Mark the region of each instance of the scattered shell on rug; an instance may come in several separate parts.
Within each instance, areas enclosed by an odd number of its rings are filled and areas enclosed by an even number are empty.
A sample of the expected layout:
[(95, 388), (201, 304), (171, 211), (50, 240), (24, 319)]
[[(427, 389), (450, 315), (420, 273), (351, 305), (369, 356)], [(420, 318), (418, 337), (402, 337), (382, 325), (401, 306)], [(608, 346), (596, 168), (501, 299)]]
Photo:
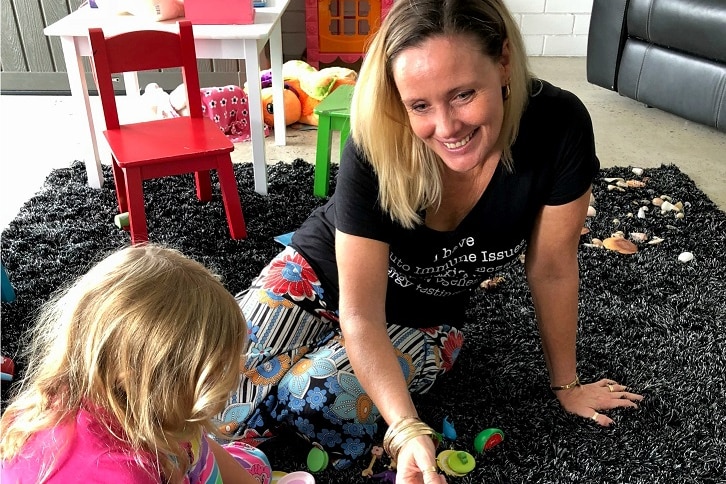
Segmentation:
[(630, 233), (630, 239), (636, 243), (640, 243), (644, 242), (648, 240), (648, 237), (646, 233), (640, 232), (634, 232)]
[(635, 180), (631, 179), (632, 180), (628, 180), (625, 182), (627, 187), (632, 188), (641, 188), (646, 186), (645, 182), (639, 180)]
[(693, 260), (694, 256), (691, 252), (683, 252), (678, 256), (678, 260), (683, 263), (685, 263), (689, 262)]
[(638, 252), (637, 246), (632, 242), (628, 240), (623, 237), (608, 237), (603, 242), (604, 247), (622, 254), (630, 255)]
[(641, 219), (645, 219), (646, 217), (646, 213), (648, 210), (649, 209), (645, 206), (643, 206), (639, 208), (637, 215), (637, 217)]
[(505, 280), (505, 278), (501, 276), (496, 276), (487, 280), (480, 282), (480, 288), (484, 290), (490, 290), (495, 288), (502, 284)]
[(579, 235), (585, 235), (589, 233), (590, 231), (591, 230), (587, 227), (585, 226), (581, 228), (581, 234)]
[(624, 181), (624, 178), (616, 177), (612, 177), (608, 178), (603, 178), (603, 182), (604, 181), (608, 183), (612, 183), (620, 181)]
[(596, 209), (591, 205), (589, 207), (588, 205), (587, 216), (588, 217), (595, 217), (597, 213)]
[(665, 240), (661, 238), (656, 236), (647, 242), (650, 245), (655, 245), (659, 244)]
[(664, 202), (664, 200), (660, 197), (655, 197), (652, 201), (651, 203), (655, 206), (660, 207)]
[(638, 167), (635, 167), (631, 170), (635, 175), (640, 176), (642, 175), (644, 171), (643, 169)]

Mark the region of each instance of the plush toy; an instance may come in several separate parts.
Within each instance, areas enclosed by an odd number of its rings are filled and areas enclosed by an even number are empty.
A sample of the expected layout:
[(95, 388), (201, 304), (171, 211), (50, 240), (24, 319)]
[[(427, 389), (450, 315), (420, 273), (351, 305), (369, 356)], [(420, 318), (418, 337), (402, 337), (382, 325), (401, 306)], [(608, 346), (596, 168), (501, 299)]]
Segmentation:
[[(288, 126), (299, 121), (302, 113), (302, 106), (299, 98), (297, 94), (287, 86), (283, 91), (284, 101), (285, 124)], [(263, 119), (268, 126), (274, 126), (274, 118), (273, 91), (271, 87), (266, 87), (261, 90), (263, 110)]]
[[(218, 87), (200, 88), (203, 115), (213, 120), (224, 134), (233, 142), (250, 140), (250, 123), (247, 96), (239, 86), (233, 85)], [(146, 107), (146, 115), (141, 121), (183, 116), (189, 115), (186, 87), (183, 83), (168, 94), (156, 83), (150, 83), (145, 89), (141, 97), (143, 103)], [(266, 123), (263, 127), (265, 137), (270, 135), (270, 127)]]
[[(313, 110), (321, 101), (341, 84), (355, 84), (357, 73), (350, 69), (342, 67), (329, 67), (319, 70), (301, 60), (292, 60), (283, 64), (282, 71), (285, 87), (285, 118), (288, 125), (297, 121), (287, 122), (297, 117), (300, 123), (317, 126), (319, 121)], [(271, 71), (267, 70), (261, 73), (261, 85), (263, 89), (263, 110), (266, 114), (266, 122), (272, 126), (273, 116), (269, 113), (274, 112), (274, 108), (271, 104), (271, 94), (270, 89), (272, 84)], [(298, 114), (297, 103), (293, 103), (290, 93), (294, 93), (298, 98), (300, 106), (300, 113)]]
[(141, 98), (142, 103), (145, 108), (141, 121), (179, 117), (180, 115), (170, 102), (170, 95), (165, 92), (157, 83), (150, 83), (145, 88)]

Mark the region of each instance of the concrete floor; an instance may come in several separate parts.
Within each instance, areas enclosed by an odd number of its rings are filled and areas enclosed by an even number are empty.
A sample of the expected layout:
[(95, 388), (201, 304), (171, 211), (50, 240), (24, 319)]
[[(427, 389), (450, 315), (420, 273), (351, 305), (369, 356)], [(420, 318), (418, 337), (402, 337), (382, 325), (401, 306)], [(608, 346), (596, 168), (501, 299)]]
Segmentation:
[[(585, 72), (585, 57), (532, 57), (530, 66), (536, 75), (576, 94), (588, 108), (593, 119), (598, 155), (604, 167), (614, 166), (655, 167), (665, 164), (675, 164), (692, 178), (696, 183), (721, 209), (726, 210), (726, 134), (644, 105), (587, 82)], [(67, 166), (82, 155), (83, 149), (73, 133), (82, 128), (79, 117), (74, 111), (69, 97), (0, 95), (0, 152), (2, 159), (0, 166), (0, 227), (4, 228), (16, 215), (22, 204), (36, 192), (51, 169)], [(313, 163), (315, 155), (316, 130), (288, 130), (286, 146), (275, 146), (273, 135), (266, 139), (268, 162), (287, 161), (301, 158)], [(235, 161), (252, 160), (250, 143), (237, 143), (233, 157)], [(94, 115), (101, 119), (100, 106), (94, 98)], [(120, 109), (131, 112), (136, 106), (120, 105)]]

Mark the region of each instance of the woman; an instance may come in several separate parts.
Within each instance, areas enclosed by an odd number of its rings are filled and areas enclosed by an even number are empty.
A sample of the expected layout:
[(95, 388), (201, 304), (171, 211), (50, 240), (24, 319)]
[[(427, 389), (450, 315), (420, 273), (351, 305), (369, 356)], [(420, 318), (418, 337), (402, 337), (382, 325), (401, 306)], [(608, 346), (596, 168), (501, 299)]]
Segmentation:
[(241, 382), (236, 399), (255, 405), (230, 404), (222, 419), (241, 425), (238, 434), (251, 438), (273, 435), (277, 422), (291, 423), (302, 434), (323, 445), (341, 468), (370, 445), (379, 415), (389, 426), (383, 445), (398, 465), (398, 482), (445, 482), (436, 472), (432, 429), (418, 420), (410, 394), (427, 391), (439, 375), (451, 367), (463, 339), (460, 331), (470, 291), (484, 280), (507, 269), (526, 253), (526, 273), (533, 297), (551, 386), (563, 409), (606, 426), (613, 422), (603, 411), (619, 407), (635, 407), (642, 397), (610, 379), (581, 385), (576, 372), (578, 284), (577, 248), (589, 201), (591, 182), (599, 168), (589, 114), (574, 95), (529, 75), (521, 36), (501, 0), (405, 0), (396, 2), (371, 43), (356, 86), (351, 113), (352, 143), (348, 143), (342, 158), (335, 195), (297, 230), (290, 246), (267, 267), (240, 301), (252, 333), (252, 354), (248, 355), (248, 383)]

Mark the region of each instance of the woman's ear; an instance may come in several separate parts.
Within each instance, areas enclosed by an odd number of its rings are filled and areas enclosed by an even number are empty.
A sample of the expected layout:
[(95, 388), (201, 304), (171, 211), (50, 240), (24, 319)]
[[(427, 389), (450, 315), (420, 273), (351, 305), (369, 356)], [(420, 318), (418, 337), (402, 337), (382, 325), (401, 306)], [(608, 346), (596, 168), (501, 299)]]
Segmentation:
[(499, 60), (499, 64), (501, 81), (502, 87), (508, 84), (511, 78), (511, 73), (510, 54), (509, 43), (508, 39), (505, 39), (502, 45), (501, 55)]

